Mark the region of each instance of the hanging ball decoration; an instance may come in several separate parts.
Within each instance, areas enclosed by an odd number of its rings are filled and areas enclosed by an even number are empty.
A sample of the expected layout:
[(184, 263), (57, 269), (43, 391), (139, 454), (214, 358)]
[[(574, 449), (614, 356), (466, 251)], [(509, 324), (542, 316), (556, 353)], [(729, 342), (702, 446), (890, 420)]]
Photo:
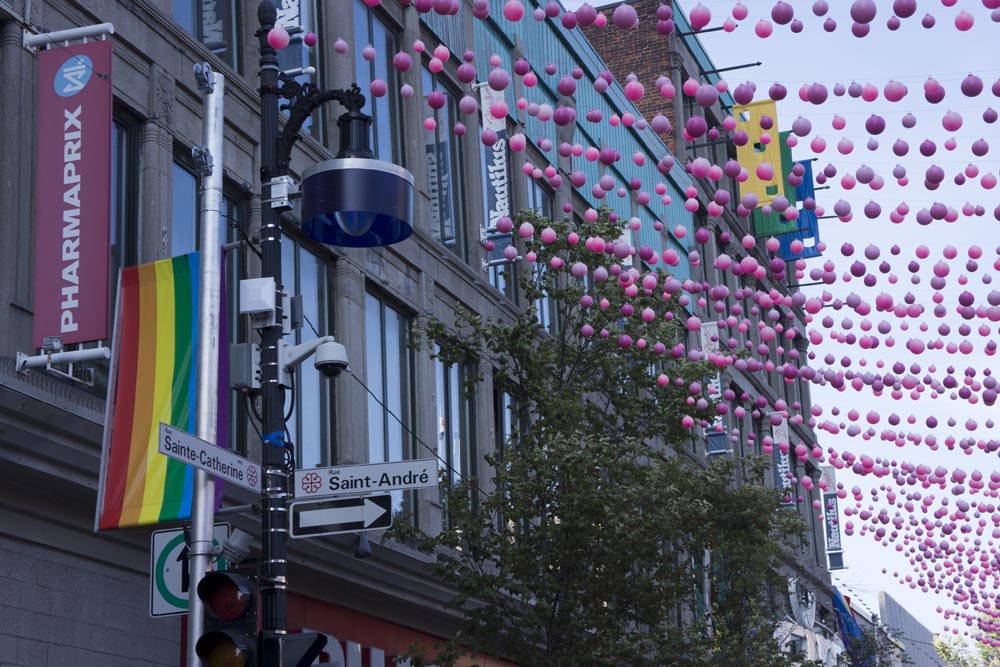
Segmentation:
[(991, 124), (997, 121), (998, 117), (998, 113), (994, 108), (988, 107), (983, 113), (982, 119), (987, 123)]
[(954, 22), (957, 29), (964, 32), (969, 30), (974, 26), (974, 16), (965, 10), (961, 10), (956, 17)]
[(641, 99), (644, 95), (644, 86), (639, 81), (635, 80), (636, 81), (630, 81), (626, 83), (624, 88), (626, 96), (630, 101), (635, 102)]
[(499, 92), (504, 90), (510, 85), (510, 77), (506, 70), (500, 68), (492, 69), (487, 76), (487, 82), (490, 88)]
[(755, 92), (753, 87), (748, 83), (740, 83), (732, 92), (734, 100), (738, 104), (744, 105), (752, 102)]
[(824, 20), (823, 27), (824, 31), (831, 33), (835, 32), (837, 27), (837, 21), (831, 17), (829, 17)]
[(942, 119), (942, 125), (948, 132), (954, 132), (960, 129), (963, 124), (962, 116), (956, 112), (949, 110)]
[(346, 41), (341, 38), (337, 38), (334, 43), (334, 48), (335, 52), (342, 55), (347, 53), (349, 47)]
[(385, 96), (388, 90), (388, 87), (385, 81), (379, 78), (374, 78), (370, 84), (369, 88), (372, 95), (377, 98)]
[(916, 126), (917, 119), (913, 114), (908, 112), (908, 113), (904, 115), (901, 121), (902, 126), (907, 129), (911, 129)]
[[(693, 30), (697, 32), (703, 29), (710, 23), (712, 15), (710, 10), (699, 2), (695, 7), (692, 8), (688, 15), (689, 21)], [(736, 15), (736, 10), (734, 7), (733, 16), (739, 20), (743, 20)]]
[(469, 63), (462, 63), (457, 69), (456, 75), (460, 82), (468, 84), (472, 82), (476, 79), (477, 73), (475, 67)]
[(787, 95), (787, 88), (783, 85), (779, 83), (774, 83), (769, 89), (768, 93), (771, 100), (776, 101), (783, 100)]
[(473, 0), (472, 11), (475, 18), (482, 20), (486, 19), (490, 14), (490, 5), (488, 0)]
[(393, 58), (393, 66), (396, 71), (405, 72), (409, 70), (412, 66), (412, 57), (407, 53), (403, 51), (399, 51)]
[(318, 42), (318, 37), (316, 33), (310, 31), (305, 33), (303, 37), (303, 42), (306, 46), (311, 48), (315, 46)]
[(873, 114), (868, 119), (865, 124), (865, 128), (868, 133), (874, 135), (879, 135), (885, 130), (886, 124), (885, 120), (881, 116)]
[(794, 8), (789, 3), (779, 0), (774, 6), (771, 11), (772, 20), (779, 25), (786, 25), (790, 23), (794, 17)]
[(583, 27), (589, 27), (595, 23), (598, 13), (596, 9), (588, 3), (583, 3), (576, 11), (576, 17), (579, 25)]
[(893, 11), (895, 15), (902, 19), (910, 18), (916, 11), (917, 7), (916, 0), (894, 0), (893, 5)]
[(809, 88), (807, 94), (809, 102), (817, 105), (822, 104), (828, 97), (828, 93), (827, 89), (824, 85), (817, 83), (813, 83)]
[(773, 32), (773, 26), (771, 22), (765, 19), (760, 19), (754, 27), (755, 33), (759, 38), (768, 38)]
[(524, 5), (518, 0), (508, 0), (503, 7), (503, 13), (505, 18), (510, 21), (515, 22), (520, 21), (523, 17), (525, 13)]
[(968, 97), (976, 97), (983, 91), (984, 85), (982, 79), (970, 73), (962, 82), (960, 85), (961, 90), (964, 95)]
[(863, 24), (870, 23), (875, 17), (877, 13), (876, 3), (872, 0), (855, 0), (852, 4), (850, 10), (850, 16), (856, 23)]
[(886, 99), (891, 102), (897, 102), (904, 98), (908, 91), (907, 87), (902, 83), (891, 79), (885, 86), (883, 90), (883, 93)]
[(698, 105), (705, 108), (711, 107), (718, 102), (718, 92), (714, 86), (707, 84), (701, 84), (698, 88), (695, 94), (695, 100)]
[(637, 13), (635, 9), (629, 5), (625, 4), (621, 4), (616, 8), (612, 14), (612, 23), (618, 28), (622, 30), (631, 30), (639, 26), (639, 21)]
[(853, 23), (851, 29), (852, 34), (856, 37), (862, 38), (866, 36), (870, 33), (871, 28), (870, 24), (864, 23)]
[(928, 13), (921, 19), (921, 24), (924, 28), (928, 29), (933, 28), (936, 24), (936, 20), (934, 16)]
[(821, 17), (826, 15), (829, 10), (829, 6), (826, 0), (816, 0), (812, 6), (812, 11), (817, 17)]
[(271, 29), (268, 33), (267, 37), (268, 45), (277, 50), (281, 50), (287, 47), (290, 41), (290, 36), (287, 30), (283, 27), (279, 26)]

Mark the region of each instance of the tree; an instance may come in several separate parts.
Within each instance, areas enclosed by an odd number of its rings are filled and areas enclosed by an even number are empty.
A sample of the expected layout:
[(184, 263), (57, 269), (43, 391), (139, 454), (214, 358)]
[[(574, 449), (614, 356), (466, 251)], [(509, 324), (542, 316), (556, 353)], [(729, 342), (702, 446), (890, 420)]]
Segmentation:
[(935, 649), (944, 662), (946, 667), (1000, 667), (1000, 648), (998, 648), (996, 621), (991, 607), (979, 611), (979, 630), (980, 634), (975, 637), (976, 642), (973, 647), (959, 637), (941, 634), (935, 635), (933, 641)]
[(458, 313), (455, 322), (430, 322), (427, 335), (444, 361), (489, 365), (496, 388), (509, 396), (515, 430), (504, 448), (488, 459), (493, 478), (487, 494), (477, 479), (446, 488), (447, 530), (422, 539), (422, 548), (436, 554), (434, 572), (459, 592), (452, 604), (466, 613), (467, 628), (444, 644), (433, 662), (444, 667), (468, 651), (508, 657), (524, 667), (626, 664), (694, 667), (723, 664), (776, 667), (791, 663), (773, 634), (786, 584), (775, 569), (784, 549), (782, 539), (800, 530), (796, 513), (779, 511), (780, 493), (762, 484), (766, 461), (748, 455), (707, 464), (693, 453), (691, 423), (710, 427), (717, 410), (702, 385), (719, 370), (696, 350), (685, 349), (691, 293), (701, 286), (683, 285), (663, 272), (642, 275), (619, 265), (627, 247), (602, 240), (621, 238), (621, 225), (603, 216), (578, 228), (523, 212), (515, 222), (543, 231), (526, 239), (526, 251), (536, 255), (536, 270), (520, 277), (519, 290), (527, 304), (546, 299), (556, 307), (555, 330), (543, 331), (533, 306), (511, 321), (490, 320), (475, 313)]

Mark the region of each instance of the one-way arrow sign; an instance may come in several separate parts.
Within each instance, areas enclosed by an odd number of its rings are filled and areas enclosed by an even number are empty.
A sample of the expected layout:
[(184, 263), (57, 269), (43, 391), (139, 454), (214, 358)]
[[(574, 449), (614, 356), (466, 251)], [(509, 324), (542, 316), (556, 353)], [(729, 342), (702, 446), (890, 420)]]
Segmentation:
[(392, 525), (391, 494), (297, 502), (290, 503), (291, 518), (290, 535), (294, 538), (304, 538), (374, 529), (388, 528)]

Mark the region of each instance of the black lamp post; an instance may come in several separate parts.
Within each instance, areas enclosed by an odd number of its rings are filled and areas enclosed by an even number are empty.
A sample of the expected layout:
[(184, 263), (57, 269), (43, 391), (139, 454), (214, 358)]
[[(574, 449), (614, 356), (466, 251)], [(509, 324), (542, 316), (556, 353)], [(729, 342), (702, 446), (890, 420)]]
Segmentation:
[[(355, 83), (349, 90), (324, 91), (308, 83), (303, 85), (280, 73), (276, 49), (269, 44), (268, 35), (275, 26), (277, 12), (272, 0), (262, 0), (258, 9), (259, 66), (261, 107), (261, 171), (262, 193), (261, 228), (262, 277), (274, 279), (277, 293), (274, 321), (261, 328), (260, 352), (263, 449), (262, 522), (259, 611), (262, 661), (280, 655), (283, 636), (290, 641), (297, 635), (285, 636), (287, 620), (287, 556), (289, 477), (285, 451), (284, 392), (279, 382), (283, 330), (281, 307), (281, 236), (279, 210), (288, 206), (285, 195), (278, 195), (274, 179), (287, 175), (291, 150), (304, 122), (322, 105), (334, 99), (348, 110), (338, 121), (341, 132), (341, 147), (336, 159), (308, 168), (303, 179), (303, 233), (324, 244), (358, 247), (370, 247), (400, 242), (411, 234), (413, 177), (405, 169), (376, 160), (368, 147), (368, 132), (372, 119), (361, 112), (366, 100)], [(284, 97), (290, 115), (279, 133), (279, 102)]]

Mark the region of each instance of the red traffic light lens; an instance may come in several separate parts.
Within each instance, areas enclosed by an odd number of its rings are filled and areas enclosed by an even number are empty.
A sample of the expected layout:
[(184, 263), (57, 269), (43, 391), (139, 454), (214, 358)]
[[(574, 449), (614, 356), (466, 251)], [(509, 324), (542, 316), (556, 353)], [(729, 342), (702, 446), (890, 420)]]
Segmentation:
[(203, 635), (196, 644), (196, 652), (205, 667), (246, 667), (249, 663), (251, 653), (249, 647), (237, 637), (228, 633), (216, 631)]
[(206, 574), (198, 586), (198, 594), (205, 606), (206, 611), (216, 618), (223, 621), (235, 621), (245, 614), (249, 610), (253, 600), (253, 593), (249, 585), (249, 581), (242, 575), (221, 571)]

